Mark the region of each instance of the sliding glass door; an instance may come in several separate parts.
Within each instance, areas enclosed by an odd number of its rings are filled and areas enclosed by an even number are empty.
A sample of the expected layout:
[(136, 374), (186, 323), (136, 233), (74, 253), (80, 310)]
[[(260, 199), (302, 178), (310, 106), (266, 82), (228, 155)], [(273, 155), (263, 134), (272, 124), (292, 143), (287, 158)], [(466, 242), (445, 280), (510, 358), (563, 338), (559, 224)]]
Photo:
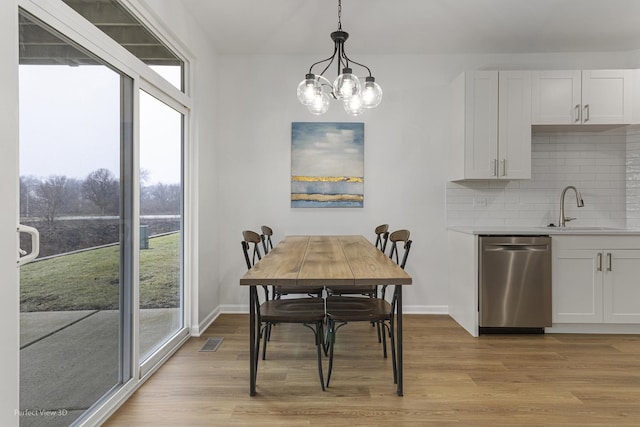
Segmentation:
[[(126, 106), (133, 98), (133, 81), (26, 13), (20, 13), (19, 107), (20, 111), (20, 222), (40, 231), (40, 255), (36, 260), (22, 267), (20, 273), (20, 425), (68, 425), (82, 415), (112, 389), (131, 378), (130, 358), (126, 353), (131, 349), (131, 273), (131, 237), (130, 228), (132, 207), (130, 186), (132, 143), (132, 109)], [(29, 247), (26, 239), (20, 247)]]
[(140, 108), (140, 260), (139, 266), (140, 288), (139, 294), (140, 306), (140, 363), (144, 361), (183, 327), (182, 246), (182, 220), (183, 198), (182, 171), (183, 115), (147, 92), (139, 90)]

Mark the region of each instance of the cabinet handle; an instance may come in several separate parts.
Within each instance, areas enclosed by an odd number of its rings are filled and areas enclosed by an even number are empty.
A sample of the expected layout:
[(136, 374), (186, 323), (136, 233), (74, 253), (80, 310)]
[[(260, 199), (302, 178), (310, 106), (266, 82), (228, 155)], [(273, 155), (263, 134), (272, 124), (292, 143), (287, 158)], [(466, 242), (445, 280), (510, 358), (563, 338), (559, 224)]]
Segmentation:
[(502, 176), (506, 176), (506, 159), (502, 159), (500, 163), (501, 163), (502, 175)]
[(497, 159), (492, 159), (490, 165), (492, 176), (497, 176)]
[(576, 104), (575, 109), (575, 118), (574, 122), (578, 123), (580, 120), (580, 104)]
[(612, 255), (611, 253), (607, 253), (607, 271), (612, 271)]
[(586, 113), (584, 116), (585, 117), (584, 120), (585, 124), (590, 118), (590, 109), (589, 104), (586, 104), (584, 107), (584, 109)]
[(602, 271), (602, 253), (598, 253), (597, 256), (597, 271)]

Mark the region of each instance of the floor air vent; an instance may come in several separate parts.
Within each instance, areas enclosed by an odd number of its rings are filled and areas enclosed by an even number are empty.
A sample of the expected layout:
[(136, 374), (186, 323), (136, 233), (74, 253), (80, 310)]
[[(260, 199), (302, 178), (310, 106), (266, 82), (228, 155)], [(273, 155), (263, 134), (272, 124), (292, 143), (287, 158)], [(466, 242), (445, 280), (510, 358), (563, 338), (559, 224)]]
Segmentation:
[(208, 339), (204, 345), (200, 350), (200, 351), (205, 352), (216, 352), (223, 340), (223, 338), (221, 337), (212, 337)]

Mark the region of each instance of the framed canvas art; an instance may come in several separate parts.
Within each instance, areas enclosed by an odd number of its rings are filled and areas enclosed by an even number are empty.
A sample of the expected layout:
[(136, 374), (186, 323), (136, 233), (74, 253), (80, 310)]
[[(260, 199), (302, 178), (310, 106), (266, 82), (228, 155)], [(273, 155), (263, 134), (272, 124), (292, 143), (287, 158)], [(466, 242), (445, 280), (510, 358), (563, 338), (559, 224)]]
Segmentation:
[(291, 208), (317, 208), (363, 207), (364, 197), (364, 123), (322, 122), (292, 122), (291, 168)]

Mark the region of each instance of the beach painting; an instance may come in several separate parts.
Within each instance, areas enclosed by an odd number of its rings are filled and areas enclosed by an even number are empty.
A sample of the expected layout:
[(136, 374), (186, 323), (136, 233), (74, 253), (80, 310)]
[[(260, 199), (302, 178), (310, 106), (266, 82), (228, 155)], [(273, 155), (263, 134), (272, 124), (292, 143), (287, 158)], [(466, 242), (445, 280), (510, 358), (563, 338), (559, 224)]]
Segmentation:
[(291, 171), (291, 208), (338, 208), (349, 207), (362, 208), (364, 199), (364, 123), (322, 122), (292, 122)]

